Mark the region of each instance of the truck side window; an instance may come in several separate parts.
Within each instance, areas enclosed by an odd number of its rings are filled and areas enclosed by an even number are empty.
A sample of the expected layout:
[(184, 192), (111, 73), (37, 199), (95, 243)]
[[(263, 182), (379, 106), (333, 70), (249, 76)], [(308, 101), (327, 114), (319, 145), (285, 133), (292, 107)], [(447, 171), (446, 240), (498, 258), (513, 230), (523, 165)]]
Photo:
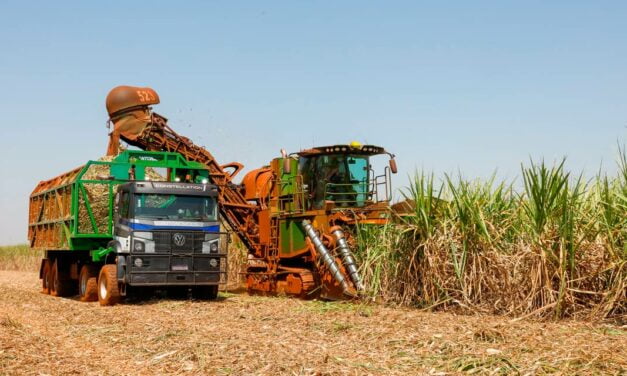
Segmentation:
[(129, 198), (129, 193), (127, 192), (122, 192), (120, 206), (120, 216), (123, 218), (129, 218), (129, 209), (130, 205)]

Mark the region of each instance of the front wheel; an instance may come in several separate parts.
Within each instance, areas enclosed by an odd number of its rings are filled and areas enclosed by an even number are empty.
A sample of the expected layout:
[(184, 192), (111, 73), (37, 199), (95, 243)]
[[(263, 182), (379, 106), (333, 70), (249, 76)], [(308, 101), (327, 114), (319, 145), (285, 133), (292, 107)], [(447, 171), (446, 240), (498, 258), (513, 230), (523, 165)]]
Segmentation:
[(98, 280), (98, 299), (101, 306), (111, 306), (117, 304), (120, 299), (120, 294), (117, 279), (117, 266), (114, 264), (108, 264), (103, 266), (100, 272)]

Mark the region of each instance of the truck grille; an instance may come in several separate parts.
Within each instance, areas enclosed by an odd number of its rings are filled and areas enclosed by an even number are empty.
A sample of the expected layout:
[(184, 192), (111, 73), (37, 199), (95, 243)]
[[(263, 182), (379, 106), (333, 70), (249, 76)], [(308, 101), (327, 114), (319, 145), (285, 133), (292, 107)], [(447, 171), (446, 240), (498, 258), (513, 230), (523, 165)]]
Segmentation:
[(155, 242), (155, 251), (160, 253), (165, 252), (176, 254), (177, 253), (202, 253), (202, 245), (205, 235), (203, 232), (187, 232), (155, 231), (153, 234), (153, 238)]

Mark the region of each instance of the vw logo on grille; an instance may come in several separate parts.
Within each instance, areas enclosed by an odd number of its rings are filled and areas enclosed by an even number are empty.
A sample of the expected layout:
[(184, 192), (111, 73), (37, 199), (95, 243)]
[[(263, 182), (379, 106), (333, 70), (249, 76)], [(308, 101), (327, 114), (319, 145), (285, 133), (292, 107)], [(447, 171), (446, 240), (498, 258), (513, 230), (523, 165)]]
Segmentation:
[(179, 233), (175, 233), (173, 236), (173, 240), (176, 246), (183, 246), (185, 243), (186, 239), (184, 235)]

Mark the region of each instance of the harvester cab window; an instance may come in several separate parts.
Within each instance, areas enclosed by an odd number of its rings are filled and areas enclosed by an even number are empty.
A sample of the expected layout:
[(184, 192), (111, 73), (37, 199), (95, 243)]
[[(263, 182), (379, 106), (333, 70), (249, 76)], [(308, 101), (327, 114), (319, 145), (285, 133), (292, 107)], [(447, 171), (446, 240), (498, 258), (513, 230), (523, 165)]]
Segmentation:
[(306, 158), (302, 158), (300, 162), (300, 168), (304, 183), (308, 185), (314, 208), (319, 209), (324, 206), (324, 201), (334, 201), (338, 207), (356, 207), (363, 206), (367, 200), (369, 181), (369, 162), (366, 156), (340, 154), (332, 154)]
[(367, 157), (357, 156), (349, 156), (347, 160), (348, 162), (350, 188), (354, 193), (353, 199), (356, 206), (364, 206), (369, 190), (369, 161)]

